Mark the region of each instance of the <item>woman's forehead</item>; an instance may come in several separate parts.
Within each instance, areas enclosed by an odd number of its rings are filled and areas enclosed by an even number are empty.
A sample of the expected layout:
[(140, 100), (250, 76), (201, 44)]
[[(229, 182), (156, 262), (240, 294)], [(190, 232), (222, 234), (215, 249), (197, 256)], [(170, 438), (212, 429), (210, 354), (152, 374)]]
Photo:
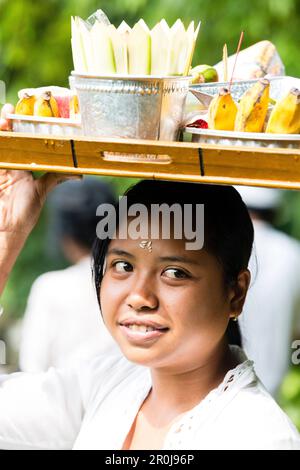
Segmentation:
[(189, 213), (185, 214), (172, 212), (167, 207), (165, 212), (154, 213), (142, 212), (137, 216), (123, 216), (119, 222), (121, 223), (115, 225), (113, 238), (120, 240), (137, 241), (148, 246), (155, 242), (163, 245), (166, 247), (172, 247), (176, 246), (177, 249), (185, 249), (198, 250), (202, 248), (204, 244), (204, 218), (199, 211), (197, 223), (193, 223), (193, 216), (189, 217)]
[(128, 239), (114, 239), (110, 242), (107, 254), (109, 256), (123, 256), (148, 263), (157, 262), (175, 262), (179, 262), (196, 265), (201, 264), (211, 263), (213, 256), (203, 249), (199, 250), (186, 250), (184, 240), (177, 240), (173, 239), (167, 240), (145, 240), (140, 238), (136, 240)]
[(109, 249), (114, 249), (119, 248), (122, 250), (130, 252), (132, 251), (136, 251), (140, 253), (144, 251), (150, 252), (161, 251), (168, 253), (171, 252), (179, 252), (184, 253), (189, 251), (185, 249), (185, 240), (181, 239), (168, 238), (166, 239), (161, 238), (157, 239), (153, 239), (141, 237), (135, 239), (128, 237), (115, 236), (113, 240), (110, 241)]

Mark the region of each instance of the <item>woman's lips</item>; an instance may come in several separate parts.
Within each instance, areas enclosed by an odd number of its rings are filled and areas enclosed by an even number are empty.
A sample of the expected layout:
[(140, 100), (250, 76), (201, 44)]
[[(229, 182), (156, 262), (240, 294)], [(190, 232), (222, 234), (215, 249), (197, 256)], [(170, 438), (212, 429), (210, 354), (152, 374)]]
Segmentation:
[(144, 327), (156, 329), (158, 330), (167, 328), (167, 326), (155, 321), (151, 318), (152, 319), (145, 317), (129, 317), (124, 319), (119, 322), (122, 325), (129, 327), (134, 326), (138, 327), (134, 329), (139, 329), (139, 327)]
[(120, 328), (122, 332), (126, 338), (135, 342), (136, 343), (143, 343), (148, 341), (157, 339), (163, 335), (168, 331), (168, 328), (155, 329), (149, 326), (142, 328), (138, 325), (129, 325), (119, 324)]

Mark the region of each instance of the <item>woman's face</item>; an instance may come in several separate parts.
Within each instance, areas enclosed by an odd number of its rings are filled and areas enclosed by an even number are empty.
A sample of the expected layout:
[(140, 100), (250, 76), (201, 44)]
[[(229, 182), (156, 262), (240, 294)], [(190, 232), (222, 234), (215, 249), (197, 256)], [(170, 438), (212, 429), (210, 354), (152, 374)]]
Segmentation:
[(151, 253), (147, 248), (140, 248), (141, 240), (123, 239), (113, 239), (109, 245), (105, 275), (102, 282), (100, 295), (103, 318), (109, 330), (129, 360), (153, 368), (163, 368), (188, 370), (205, 363), (223, 341), (228, 322), (233, 313), (232, 306), (234, 293), (225, 289), (222, 270), (216, 258), (204, 250), (195, 251), (185, 250), (185, 240), (153, 240)]

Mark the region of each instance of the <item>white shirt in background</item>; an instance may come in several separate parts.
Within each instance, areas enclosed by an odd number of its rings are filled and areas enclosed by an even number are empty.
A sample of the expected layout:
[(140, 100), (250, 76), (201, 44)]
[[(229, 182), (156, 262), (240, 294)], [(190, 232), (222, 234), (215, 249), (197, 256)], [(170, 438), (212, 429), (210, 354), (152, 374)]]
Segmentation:
[(92, 280), (91, 259), (87, 257), (79, 263), (64, 270), (46, 273), (37, 279), (33, 286), (29, 297), (27, 309), (25, 313), (20, 352), (20, 369), (26, 372), (38, 372), (47, 371), (49, 367), (62, 368), (74, 367), (78, 363), (85, 359), (101, 354), (109, 354), (119, 351), (118, 347), (108, 332), (102, 319)]
[(243, 347), (248, 357), (254, 361), (256, 373), (270, 393), (275, 396), (291, 363), (292, 349), (292, 333), (294, 326), (300, 320), (300, 244), (290, 237), (275, 229), (267, 223), (260, 221), (254, 221), (255, 237), (255, 246), (250, 263), (250, 269), (253, 277), (240, 321), (243, 339)]
[[(105, 355), (98, 357), (73, 371), (64, 371), (52, 369), (42, 374), (28, 374), (22, 373), (0, 377), (0, 449), (31, 449), (120, 450), (143, 402), (149, 393), (152, 385), (150, 371), (145, 367), (134, 365), (118, 355), (114, 357)], [(257, 379), (252, 364), (239, 348), (232, 347), (232, 351), (240, 362), (238, 366), (227, 373), (222, 383), (208, 394), (205, 399), (185, 414), (171, 427), (164, 441), (163, 450), (174, 449), (300, 449), (300, 436), (288, 418)]]

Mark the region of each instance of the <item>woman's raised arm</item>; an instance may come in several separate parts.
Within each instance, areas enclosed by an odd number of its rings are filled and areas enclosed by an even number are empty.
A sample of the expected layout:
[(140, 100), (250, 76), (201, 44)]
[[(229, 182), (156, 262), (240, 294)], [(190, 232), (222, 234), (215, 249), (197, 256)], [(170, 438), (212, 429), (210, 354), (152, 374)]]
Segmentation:
[[(80, 176), (68, 176), (61, 174), (49, 173), (44, 175), (38, 179), (34, 179), (31, 173), (26, 171), (16, 171), (0, 170), (0, 296), (4, 288), (9, 274), (28, 236), (37, 222), (48, 193), (58, 184), (69, 179), (80, 179)], [(10, 130), (10, 123), (6, 118), (6, 113), (12, 111), (12, 105), (5, 105), (2, 110), (0, 124), (0, 130)]]

